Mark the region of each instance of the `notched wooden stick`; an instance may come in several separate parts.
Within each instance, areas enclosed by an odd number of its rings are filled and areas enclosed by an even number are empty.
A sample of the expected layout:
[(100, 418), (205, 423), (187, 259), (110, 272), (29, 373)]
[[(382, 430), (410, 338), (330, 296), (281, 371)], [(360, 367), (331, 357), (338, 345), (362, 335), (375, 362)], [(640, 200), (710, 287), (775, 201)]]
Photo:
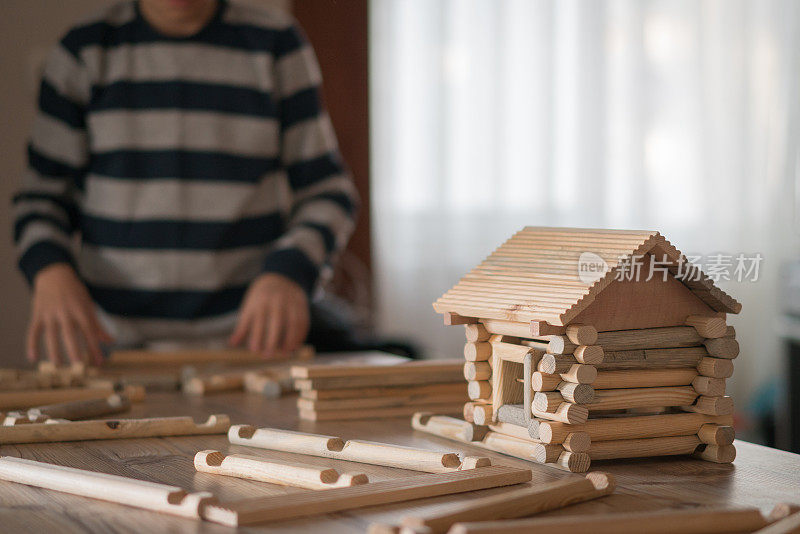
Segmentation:
[(297, 463), (236, 454), (226, 455), (218, 451), (208, 450), (198, 452), (194, 459), (194, 464), (197, 471), (230, 476), (284, 485), (294, 486), (312, 489), (326, 489), (359, 485), (369, 483), (368, 475), (361, 473), (339, 473), (335, 468), (320, 467)]

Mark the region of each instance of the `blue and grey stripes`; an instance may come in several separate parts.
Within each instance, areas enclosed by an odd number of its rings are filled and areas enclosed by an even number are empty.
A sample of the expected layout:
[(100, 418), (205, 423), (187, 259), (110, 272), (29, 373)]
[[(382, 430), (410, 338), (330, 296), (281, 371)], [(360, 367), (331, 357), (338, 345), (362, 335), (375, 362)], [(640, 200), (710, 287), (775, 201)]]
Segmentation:
[(235, 313), (248, 283), (261, 272), (278, 272), (293, 279), (309, 292), (345, 244), (352, 230), (357, 202), (355, 190), (341, 160), (332, 126), (321, 102), (319, 70), (312, 49), (289, 17), (222, 1), (214, 19), (196, 35), (186, 39), (161, 36), (147, 24), (132, 1), (113, 6), (69, 32), (51, 54), (44, 68), (37, 113), (29, 147), (29, 168), (14, 202), (16, 210), (15, 236), (20, 267), (30, 281), (47, 264), (66, 261), (75, 265), (105, 315), (148, 323), (159, 320), (194, 321)]

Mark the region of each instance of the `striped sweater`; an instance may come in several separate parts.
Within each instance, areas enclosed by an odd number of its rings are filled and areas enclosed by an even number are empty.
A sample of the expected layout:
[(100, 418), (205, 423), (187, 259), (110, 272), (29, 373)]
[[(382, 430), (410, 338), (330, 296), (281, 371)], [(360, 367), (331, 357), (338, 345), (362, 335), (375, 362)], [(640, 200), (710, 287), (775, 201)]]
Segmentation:
[(14, 202), (19, 267), (31, 282), (39, 270), (55, 262), (73, 263), (99, 307), (101, 319), (123, 343), (162, 338), (228, 334), (247, 286), (259, 273), (272, 272), (288, 276), (310, 293), (351, 234), (357, 201), (352, 182), (340, 159), (333, 129), (320, 100), (320, 73), (314, 54), (295, 24), (286, 16), (222, 1), (213, 19), (196, 35), (181, 39), (161, 35), (146, 22), (134, 1), (118, 4), (71, 30), (53, 50), (44, 67), (37, 114), (28, 151), (30, 165)]

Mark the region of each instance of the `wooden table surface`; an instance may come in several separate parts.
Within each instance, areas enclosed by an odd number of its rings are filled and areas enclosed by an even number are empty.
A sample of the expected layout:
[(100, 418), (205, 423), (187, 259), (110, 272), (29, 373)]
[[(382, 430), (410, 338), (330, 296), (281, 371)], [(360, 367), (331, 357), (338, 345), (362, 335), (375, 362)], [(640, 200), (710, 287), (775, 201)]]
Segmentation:
[[(767, 512), (780, 501), (800, 502), (800, 456), (740, 441), (734, 465), (720, 465), (683, 458), (595, 462), (591, 468), (613, 473), (619, 482), (616, 495), (567, 508), (552, 514), (589, 514), (713, 505), (735, 507), (756, 506)], [(229, 445), (224, 435), (0, 446), (0, 453), (69, 466), (214, 492), (223, 501), (263, 495), (308, 491), (227, 477), (194, 472), (192, 458), (198, 450), (212, 449), (327, 464), (367, 473), (374, 482), (418, 473), (396, 469), (293, 455)], [(190, 415), (200, 420), (213, 413), (229, 413), (232, 422), (291, 429), (435, 449), (446, 449), (491, 456), (498, 463), (532, 469), (535, 484), (575, 475), (431, 436), (411, 429), (409, 417), (367, 421), (311, 423), (297, 420), (294, 396), (271, 401), (254, 394), (229, 393), (197, 398), (168, 393), (152, 394), (124, 417), (145, 417)], [(206, 522), (194, 521), (7, 482), (0, 482), (0, 531), (5, 532), (182, 532), (224, 533), (233, 529)], [(451, 504), (507, 490), (503, 488), (383, 506), (240, 529), (244, 532), (301, 532), (329, 534), (364, 532), (371, 522), (397, 522), (410, 512), (444, 510)]]

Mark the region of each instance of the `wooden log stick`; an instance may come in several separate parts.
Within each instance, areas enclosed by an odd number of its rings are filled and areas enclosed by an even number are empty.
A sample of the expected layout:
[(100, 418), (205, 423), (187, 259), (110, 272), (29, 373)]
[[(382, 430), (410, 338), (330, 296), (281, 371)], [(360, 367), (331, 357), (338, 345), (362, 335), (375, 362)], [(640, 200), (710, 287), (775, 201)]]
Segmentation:
[(603, 362), (597, 365), (598, 370), (645, 369), (652, 369), (675, 368), (696, 367), (703, 358), (708, 356), (706, 349), (702, 347), (691, 347), (660, 349), (645, 349), (621, 351), (605, 351)]
[(529, 347), (551, 354), (571, 354), (577, 349), (577, 345), (573, 344), (566, 336), (547, 336), (538, 340), (530, 340), (524, 339), (520, 341), (520, 343)]
[(482, 342), (488, 340), (490, 334), (489, 333), (484, 325), (477, 323), (463, 325), (465, 326), (465, 336), (468, 342)]
[(278, 398), (284, 393), (293, 390), (293, 383), (290, 376), (281, 377), (277, 374), (269, 372), (257, 371), (249, 371), (244, 373), (243, 382), (244, 389), (246, 392), (259, 394), (267, 398)]
[(340, 473), (334, 468), (313, 466), (305, 464), (262, 458), (256, 456), (232, 454), (226, 455), (218, 451), (210, 450), (197, 452), (194, 458), (195, 469), (200, 472), (223, 475), (283, 485), (300, 487), (310, 489), (328, 489), (338, 487), (346, 487), (369, 483), (367, 475), (362, 473)]
[(543, 321), (530, 321), (530, 332), (531, 336), (536, 337), (551, 335), (561, 335), (566, 334), (566, 328), (563, 326), (552, 325)]
[(527, 338), (531, 337), (530, 325), (528, 323), (507, 321), (492, 319), (480, 319), (480, 323), (484, 326), (487, 331), (492, 334), (507, 335), (519, 338)]
[(573, 354), (576, 360), (580, 363), (595, 365), (602, 363), (604, 358), (604, 350), (598, 345), (580, 345), (575, 350)]
[(554, 413), (563, 402), (565, 402), (559, 391), (549, 391), (547, 392), (536, 392), (533, 398), (533, 410), (543, 412)]
[(795, 514), (788, 516), (758, 530), (756, 534), (795, 534), (800, 532), (800, 513), (795, 513)]
[(735, 460), (736, 454), (736, 448), (732, 445), (703, 445), (693, 455), (695, 458), (716, 463), (731, 463)]
[(605, 351), (622, 351), (660, 348), (674, 348), (696, 346), (702, 345), (705, 338), (698, 333), (693, 327), (688, 326), (684, 327), (669, 327), (599, 332), (596, 344), (602, 346)]
[(577, 404), (588, 404), (594, 401), (594, 390), (592, 386), (587, 384), (580, 384), (569, 382), (561, 382), (557, 388), (565, 401)]
[(696, 434), (704, 424), (711, 423), (722, 425), (732, 425), (732, 416), (710, 416), (694, 413), (678, 413), (657, 415), (612, 417), (591, 419), (580, 425), (572, 425), (550, 421), (541, 421), (538, 427), (538, 437), (545, 443), (563, 443), (567, 435), (572, 432), (586, 432), (593, 443), (601, 441), (633, 439)]
[(474, 444), (497, 452), (501, 452), (516, 457), (543, 464), (548, 463), (555, 463), (563, 449), (560, 445), (552, 445), (544, 444), (527, 439), (522, 439), (507, 435), (495, 432), (488, 432), (480, 442)]
[(465, 344), (464, 351), (464, 358), (468, 361), (486, 361), (490, 358), (492, 351), (491, 345), (487, 342), (469, 342)]
[(568, 373), (572, 367), (576, 362), (575, 358), (571, 355), (564, 355), (544, 354), (539, 362), (537, 369), (541, 372), (552, 374)]
[(244, 389), (244, 372), (218, 374), (207, 376), (199, 376), (193, 377), (184, 382), (182, 387), (182, 391), (187, 394), (194, 395), (201, 395), (232, 391), (240, 391)]
[(734, 367), (732, 361), (727, 359), (714, 358), (710, 357), (703, 357), (697, 364), (697, 370), (700, 375), (716, 378), (729, 378), (733, 373)]
[[(35, 390), (4, 392), (0, 392), (0, 410), (26, 409), (30, 407), (82, 400), (99, 399), (104, 399), (115, 392), (111, 386), (102, 388), (64, 388), (45, 390)], [(133, 402), (138, 402), (144, 399), (144, 389), (138, 386), (127, 386), (118, 393), (123, 393)]]
[(591, 384), (595, 381), (598, 373), (596, 367), (590, 365), (580, 364), (573, 364), (566, 372), (560, 373), (560, 376), (563, 381), (578, 383)]
[(482, 425), (484, 426), (488, 424), (492, 421), (493, 407), (491, 404), (475, 404), (473, 411), (473, 422), (477, 425)]
[(561, 376), (557, 374), (553, 374), (543, 373), (539, 371), (532, 372), (531, 382), (533, 391), (554, 391), (562, 382)]
[(593, 345), (597, 342), (598, 336), (598, 332), (593, 326), (587, 325), (572, 324), (566, 326), (566, 335), (575, 345)]
[(726, 381), (722, 378), (713, 378), (705, 376), (698, 376), (692, 380), (692, 386), (698, 394), (711, 397), (722, 396), (725, 394), (726, 388)]
[(735, 432), (733, 426), (712, 424), (711, 423), (702, 425), (698, 432), (698, 437), (703, 443), (713, 445), (731, 445), (735, 438)]
[(699, 396), (693, 405), (683, 406), (684, 410), (707, 415), (712, 415), (716, 416), (733, 414), (734, 408), (734, 404), (733, 399), (729, 396), (715, 397)]
[(473, 402), (466, 402), (463, 407), (462, 413), (464, 420), (473, 423), (474, 421), (474, 413), (477, 408), (478, 410), (480, 406), (488, 406), (489, 411), (492, 409), (491, 404), (485, 403), (487, 402), (475, 401)]
[(709, 339), (705, 340), (704, 345), (709, 355), (720, 358), (734, 359), (739, 355), (740, 349), (739, 343), (733, 338), (723, 337), (719, 338)]
[(435, 434), (439, 436), (464, 442), (481, 441), (489, 429), (485, 426), (481, 426), (473, 424), (450, 417), (428, 413), (418, 412), (412, 418), (412, 426), (413, 428)]
[(522, 404), (506, 404), (498, 408), (497, 413), (497, 420), (500, 422), (519, 426), (526, 429), (527, 425), (524, 412), (525, 408)]
[(490, 382), (486, 381), (468, 381), (467, 390), (469, 398), (475, 400), (481, 400), (490, 401), (492, 397), (492, 386)]
[(570, 432), (565, 438), (562, 444), (565, 450), (576, 453), (581, 452), (589, 452), (591, 445), (591, 439), (588, 433), (577, 431), (575, 432)]
[(649, 407), (683, 406), (692, 403), (697, 397), (696, 391), (689, 386), (679, 386), (675, 387), (639, 388), (599, 390), (595, 391), (594, 400), (588, 405), (589, 411), (610, 410)]
[(706, 338), (716, 338), (725, 337), (727, 330), (727, 325), (725, 319), (721, 317), (707, 316), (699, 316), (698, 315), (686, 317), (685, 324), (693, 327), (697, 330), (698, 334)]
[(48, 423), (38, 423), (0, 428), (0, 444), (27, 443), (39, 443), (88, 440), (114, 439), (212, 434), (223, 434), (229, 430), (230, 422), (227, 415), (219, 414), (209, 416), (208, 421), (196, 424), (191, 417), (172, 417), (141, 419), (100, 420)]
[(438, 395), (445, 397), (451, 397), (458, 394), (467, 395), (467, 384), (462, 380), (454, 383), (411, 385), (355, 388), (348, 388), (325, 390), (306, 390), (300, 391), (300, 397), (312, 400), (350, 399), (357, 398), (374, 398), (384, 396), (396, 397), (401, 396)]
[(697, 435), (677, 436), (624, 440), (593, 442), (588, 453), (592, 460), (604, 460), (611, 459), (677, 455), (689, 455), (695, 452), (701, 442)]
[(688, 368), (664, 369), (607, 370), (598, 372), (597, 377), (592, 383), (592, 387), (597, 390), (604, 389), (646, 388), (690, 385), (698, 374), (696, 368), (690, 367)]
[(505, 422), (496, 422), (498, 423), (489, 424), (488, 428), (490, 431), (528, 441), (539, 442), (541, 441), (531, 437), (526, 426), (519, 425)]
[(481, 380), (488, 380), (491, 376), (491, 367), (488, 362), (474, 362), (468, 361), (464, 363), (464, 378), (470, 381)]
[(343, 460), (436, 473), (450, 471), (459, 468), (461, 462), (456, 452), (440, 452), (383, 443), (354, 440), (343, 442), (340, 438), (268, 428), (257, 429), (247, 425), (236, 425), (230, 428), (228, 435), (230, 443), (260, 448)]
[(601, 497), (612, 493), (615, 488), (615, 479), (606, 473), (595, 472), (588, 474), (583, 478), (570, 478), (522, 489), (505, 492), (501, 494), (471, 500), (467, 503), (445, 513), (405, 516), (401, 524), (412, 529), (424, 529), (426, 533), (434, 534), (445, 533), (455, 522), (474, 521), (484, 521), (496, 519), (506, 519), (529, 516)]
[(28, 485), (121, 504), (163, 513), (198, 519), (204, 506), (217, 502), (215, 497), (209, 492), (188, 492), (182, 488), (108, 474), (89, 471), (7, 456), (2, 456), (0, 460), (0, 479)]
[(553, 413), (541, 411), (532, 406), (532, 412), (534, 416), (542, 419), (566, 423), (573, 425), (578, 424), (582, 424), (586, 422), (588, 418), (588, 414), (589, 410), (585, 406), (562, 402)]
[[(242, 349), (189, 349), (185, 350), (165, 351), (139, 350), (118, 350), (111, 353), (107, 365), (111, 367), (122, 367), (129, 366), (139, 368), (149, 366), (165, 367), (209, 363), (220, 363), (235, 364), (258, 363), (263, 364), (265, 360), (261, 354)], [(307, 345), (288, 355), (283, 359), (308, 360), (314, 357), (314, 348)]]
[(517, 484), (530, 481), (531, 471), (502, 466), (489, 466), (473, 469), (409, 477), (344, 488), (337, 488), (319, 492), (306, 492), (294, 494), (253, 498), (204, 508), (202, 515), (206, 520), (234, 527), (264, 522), (301, 518), (370, 506), (380, 505)]
[(758, 509), (750, 508), (736, 510), (726, 509), (700, 508), (699, 509), (640, 512), (628, 512), (611, 514), (519, 519), (511, 521), (493, 521), (456, 523), (448, 534), (529, 534), (533, 532), (549, 532), (561, 534), (612, 534), (629, 533), (652, 534), (728, 534), (754, 531), (768, 524)]
[(123, 412), (130, 409), (131, 403), (127, 396), (118, 394), (112, 394), (105, 398), (101, 399), (92, 399), (80, 401), (74, 401), (48, 405), (31, 408), (27, 412), (28, 417), (35, 418), (45, 417), (48, 418), (56, 418), (72, 420), (80, 420)]

